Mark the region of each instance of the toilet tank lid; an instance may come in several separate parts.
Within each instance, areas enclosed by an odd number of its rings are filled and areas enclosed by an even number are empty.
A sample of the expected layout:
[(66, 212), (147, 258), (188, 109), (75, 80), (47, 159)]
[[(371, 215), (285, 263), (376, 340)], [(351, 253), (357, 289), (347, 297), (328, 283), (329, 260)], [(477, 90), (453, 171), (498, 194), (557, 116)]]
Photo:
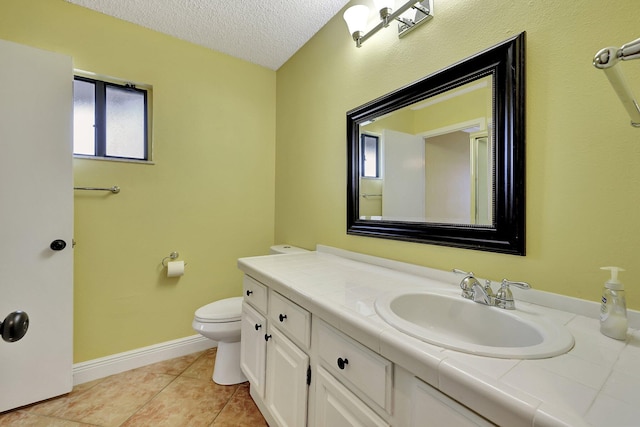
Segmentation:
[(282, 254), (297, 253), (308, 252), (307, 250), (302, 248), (286, 244), (281, 244), (279, 245), (274, 245), (270, 247), (270, 253), (273, 254)]
[(242, 305), (243, 297), (233, 297), (216, 301), (199, 308), (195, 313), (196, 318), (212, 321), (227, 322), (241, 320)]

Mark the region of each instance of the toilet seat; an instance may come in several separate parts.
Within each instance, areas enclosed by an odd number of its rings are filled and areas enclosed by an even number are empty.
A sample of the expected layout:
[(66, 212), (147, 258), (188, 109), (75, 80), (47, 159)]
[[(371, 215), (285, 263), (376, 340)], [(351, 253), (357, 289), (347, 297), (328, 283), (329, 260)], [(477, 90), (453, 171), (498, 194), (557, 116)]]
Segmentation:
[(236, 322), (241, 320), (242, 305), (243, 297), (233, 297), (231, 298), (223, 299), (206, 305), (196, 310), (195, 315), (196, 320), (203, 323), (223, 323)]

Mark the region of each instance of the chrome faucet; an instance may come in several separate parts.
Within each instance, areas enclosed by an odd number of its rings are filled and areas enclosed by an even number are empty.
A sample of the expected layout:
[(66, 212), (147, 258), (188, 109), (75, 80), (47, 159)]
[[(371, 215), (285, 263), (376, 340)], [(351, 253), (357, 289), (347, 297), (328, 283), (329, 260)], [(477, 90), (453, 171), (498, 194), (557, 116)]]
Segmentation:
[(511, 310), (515, 310), (515, 302), (511, 291), (509, 286), (512, 285), (527, 290), (532, 288), (528, 283), (524, 282), (520, 282), (510, 281), (505, 278), (502, 280), (501, 287), (498, 291), (495, 297), (495, 306), (505, 309)]
[(453, 272), (466, 275), (460, 282), (460, 287), (462, 290), (462, 296), (477, 303), (501, 308), (511, 310), (515, 309), (515, 302), (509, 286), (513, 285), (523, 289), (530, 289), (531, 287), (527, 282), (516, 282), (503, 279), (500, 290), (495, 294), (493, 293), (490, 280), (485, 280), (485, 284), (483, 287), (475, 276), (473, 272), (467, 272), (454, 268)]

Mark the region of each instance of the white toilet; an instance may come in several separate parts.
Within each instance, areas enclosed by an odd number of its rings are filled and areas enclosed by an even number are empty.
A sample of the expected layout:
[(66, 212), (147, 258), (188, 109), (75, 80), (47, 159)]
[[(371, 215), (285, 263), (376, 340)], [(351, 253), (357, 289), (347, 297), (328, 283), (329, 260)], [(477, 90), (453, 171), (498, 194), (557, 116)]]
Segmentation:
[(223, 385), (237, 384), (247, 380), (240, 368), (240, 350), (242, 297), (233, 297), (211, 303), (197, 309), (192, 324), (193, 329), (205, 337), (218, 342), (215, 364), (212, 378), (215, 383)]
[[(241, 318), (243, 297), (233, 297), (220, 300), (206, 305), (196, 310), (192, 325), (193, 329), (205, 337), (218, 342), (217, 352), (212, 379), (216, 383), (222, 385), (231, 385), (248, 381), (240, 368), (240, 356)], [(288, 245), (278, 245), (270, 247), (270, 254), (279, 254), (301, 252), (306, 252), (306, 250)]]

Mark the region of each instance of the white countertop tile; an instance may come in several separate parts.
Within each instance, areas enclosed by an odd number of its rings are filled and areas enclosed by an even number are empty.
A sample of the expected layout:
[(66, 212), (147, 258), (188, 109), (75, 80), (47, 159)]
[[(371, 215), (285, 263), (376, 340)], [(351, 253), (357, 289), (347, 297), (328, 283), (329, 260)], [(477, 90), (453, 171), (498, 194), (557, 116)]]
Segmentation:
[(613, 426), (622, 427), (637, 427), (640, 423), (638, 413), (638, 407), (621, 401), (601, 393), (596, 399), (585, 418), (589, 425), (607, 427)]
[[(610, 375), (600, 393), (635, 406), (636, 407), (640, 406), (640, 379), (623, 372), (614, 369), (613, 373)], [(640, 418), (637, 422), (640, 423)]]
[(553, 402), (557, 406), (562, 406), (579, 414), (585, 414), (598, 393), (598, 389), (588, 387), (578, 382), (557, 374), (540, 366), (528, 363), (525, 361), (511, 370), (501, 378), (501, 382), (510, 385), (515, 388), (523, 390), (542, 401), (548, 401)]
[(526, 369), (529, 365), (549, 371), (554, 374), (582, 384), (596, 390), (600, 389), (603, 385), (611, 372), (611, 369), (603, 369), (601, 365), (577, 357), (569, 353), (562, 355), (546, 359), (532, 360), (525, 360), (521, 362), (522, 368)]

